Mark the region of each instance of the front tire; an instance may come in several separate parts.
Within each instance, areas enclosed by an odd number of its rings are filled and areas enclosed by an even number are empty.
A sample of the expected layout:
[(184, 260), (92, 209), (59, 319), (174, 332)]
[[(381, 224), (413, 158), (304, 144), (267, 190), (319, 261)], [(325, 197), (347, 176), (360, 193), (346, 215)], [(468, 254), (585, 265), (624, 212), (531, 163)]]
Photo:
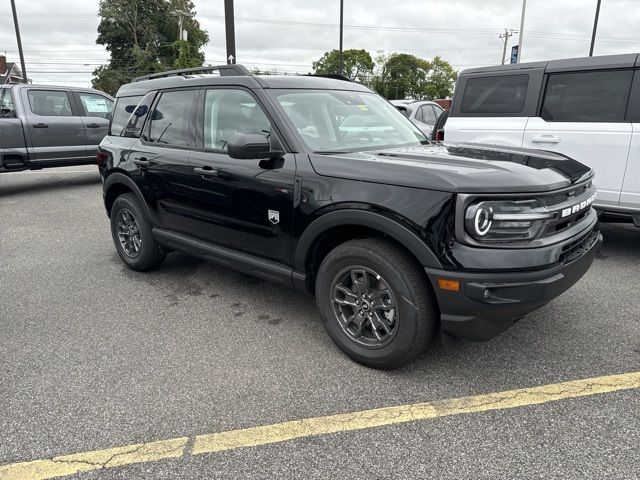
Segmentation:
[(416, 262), (393, 243), (384, 239), (368, 238), (348, 241), (333, 249), (325, 258), (320, 266), (316, 281), (316, 301), (325, 327), (329, 335), (339, 348), (353, 360), (369, 367), (380, 369), (394, 369), (413, 361), (432, 341), (437, 323), (437, 310), (430, 287)]
[(152, 227), (145, 215), (136, 196), (131, 192), (117, 197), (113, 204), (110, 215), (112, 235), (116, 249), (123, 262), (131, 269), (139, 271), (147, 271), (157, 268), (164, 260), (165, 256), (152, 234)]

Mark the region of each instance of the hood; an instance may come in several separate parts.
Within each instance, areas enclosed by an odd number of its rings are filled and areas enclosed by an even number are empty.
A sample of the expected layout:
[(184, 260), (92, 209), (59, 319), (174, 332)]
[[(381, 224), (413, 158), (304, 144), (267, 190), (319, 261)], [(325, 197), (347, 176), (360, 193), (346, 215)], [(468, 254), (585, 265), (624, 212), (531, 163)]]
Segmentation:
[(536, 193), (550, 191), (570, 186), (592, 176), (591, 169), (577, 161), (563, 155), (545, 151), (478, 144), (465, 144), (443, 145), (439, 144), (327, 155), (310, 154), (313, 167), (319, 175), (390, 184), (458, 193)]

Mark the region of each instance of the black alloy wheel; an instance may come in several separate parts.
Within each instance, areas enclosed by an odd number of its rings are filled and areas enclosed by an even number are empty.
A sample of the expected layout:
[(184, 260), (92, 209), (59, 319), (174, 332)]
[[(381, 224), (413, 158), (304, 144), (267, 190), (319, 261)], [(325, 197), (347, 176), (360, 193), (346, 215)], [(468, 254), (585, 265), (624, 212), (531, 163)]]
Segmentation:
[(361, 345), (372, 348), (379, 348), (389, 343), (397, 333), (399, 315), (397, 301), (395, 295), (385, 280), (376, 272), (370, 268), (362, 266), (344, 268), (333, 280), (333, 303), (335, 319), (348, 337), (355, 342)]
[(134, 216), (128, 209), (125, 208), (119, 211), (117, 221), (117, 234), (120, 245), (125, 254), (132, 258), (136, 258), (139, 256), (142, 243), (138, 226)]

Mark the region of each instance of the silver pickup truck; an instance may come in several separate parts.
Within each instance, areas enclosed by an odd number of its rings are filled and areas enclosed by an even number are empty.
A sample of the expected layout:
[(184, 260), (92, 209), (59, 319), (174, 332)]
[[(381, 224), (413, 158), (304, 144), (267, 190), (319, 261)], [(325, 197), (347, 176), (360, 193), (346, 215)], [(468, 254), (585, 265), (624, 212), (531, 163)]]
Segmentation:
[(21, 84), (0, 86), (0, 172), (95, 163), (98, 145), (107, 133), (113, 107), (113, 98), (106, 94), (96, 90), (68, 87)]

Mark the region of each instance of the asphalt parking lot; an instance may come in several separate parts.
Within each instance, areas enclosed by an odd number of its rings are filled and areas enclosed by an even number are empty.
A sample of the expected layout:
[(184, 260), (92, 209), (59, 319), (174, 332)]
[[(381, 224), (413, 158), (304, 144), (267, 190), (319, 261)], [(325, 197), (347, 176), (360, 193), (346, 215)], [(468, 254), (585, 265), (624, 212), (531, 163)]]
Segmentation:
[(392, 372), (371, 371), (346, 359), (325, 334), (311, 296), (292, 291), (179, 254), (171, 254), (161, 269), (151, 273), (133, 273), (122, 264), (114, 249), (102, 203), (100, 180), (94, 166), (0, 175), (0, 479), (7, 465), (167, 439), (180, 439), (178, 457), (125, 462), (76, 474), (77, 478), (202, 478), (247, 479), (284, 478), (443, 478), (469, 479), (524, 478), (640, 478), (640, 388), (631, 388), (528, 405), (373, 426), (345, 432), (301, 436), (292, 440), (196, 454), (197, 436), (311, 418), (450, 399), (640, 371), (640, 230), (628, 224), (603, 224), (605, 246), (588, 274), (572, 289), (492, 341), (483, 344), (463, 343), (446, 352), (439, 342), (411, 366)]

